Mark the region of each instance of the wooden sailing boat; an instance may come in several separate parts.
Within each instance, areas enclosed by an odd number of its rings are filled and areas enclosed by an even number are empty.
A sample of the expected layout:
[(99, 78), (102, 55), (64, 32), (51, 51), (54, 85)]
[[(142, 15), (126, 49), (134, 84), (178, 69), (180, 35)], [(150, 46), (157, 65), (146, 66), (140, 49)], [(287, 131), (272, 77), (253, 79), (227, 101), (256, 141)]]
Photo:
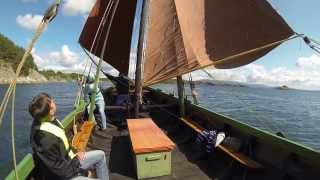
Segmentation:
[[(108, 101), (106, 109), (110, 119), (116, 118), (125, 119), (129, 117), (151, 117), (158, 126), (166, 132), (170, 139), (174, 141), (177, 146), (172, 155), (172, 174), (159, 179), (288, 179), (318, 179), (320, 172), (320, 153), (280, 136), (275, 135), (214, 112), (184, 100), (181, 75), (199, 69), (210, 66), (217, 68), (233, 68), (248, 64), (266, 54), (280, 44), (294, 37), (294, 32), (271, 6), (267, 1), (261, 0), (228, 1), (210, 0), (144, 0), (142, 9), (139, 41), (134, 94), (129, 90), (129, 97), (136, 103), (123, 106), (115, 106), (113, 100), (117, 98), (119, 92), (113, 88), (106, 91), (104, 95)], [(92, 10), (80, 37), (80, 44), (90, 52), (111, 65), (123, 74), (128, 74), (133, 25), (136, 10), (141, 4), (136, 1), (98, 0)], [(111, 179), (134, 179), (136, 176), (127, 129), (122, 127), (112, 126), (103, 134), (93, 134), (87, 148), (104, 150), (107, 156)], [(242, 143), (240, 149), (221, 143), (213, 153), (204, 153), (199, 149), (195, 139), (198, 133), (214, 129), (222, 129), (228, 137), (234, 137)], [(178, 76), (180, 95), (179, 99), (148, 87), (148, 86)], [(20, 177), (29, 179), (38, 177), (30, 153), (19, 163), (18, 170)], [(62, 121), (71, 134), (70, 126), (74, 116), (84, 108), (81, 102), (78, 108)], [(119, 79), (107, 75), (120, 85)], [(114, 16), (105, 16), (114, 9)], [(13, 172), (6, 179), (14, 179)], [(111, 29), (106, 28), (108, 23), (112, 23)], [(125, 111), (118, 117), (120, 111)]]

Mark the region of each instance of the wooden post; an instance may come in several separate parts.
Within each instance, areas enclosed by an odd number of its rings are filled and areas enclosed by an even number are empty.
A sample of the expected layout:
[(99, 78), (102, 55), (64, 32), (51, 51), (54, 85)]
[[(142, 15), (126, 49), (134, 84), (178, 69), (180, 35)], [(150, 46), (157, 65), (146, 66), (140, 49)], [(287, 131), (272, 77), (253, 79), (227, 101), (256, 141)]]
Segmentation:
[(148, 24), (148, 10), (149, 0), (143, 0), (142, 5), (142, 12), (140, 18), (141, 18), (140, 23), (140, 29), (138, 45), (137, 60), (136, 67), (135, 86), (135, 96), (134, 108), (135, 110), (134, 115), (137, 119), (138, 118), (140, 107), (142, 104), (142, 94), (143, 80), (142, 76), (143, 72), (143, 64), (144, 52), (146, 37), (147, 28)]
[(184, 86), (184, 82), (182, 78), (182, 76), (177, 76), (177, 85), (178, 91), (179, 101), (180, 113), (180, 117), (184, 117), (185, 115), (185, 95)]

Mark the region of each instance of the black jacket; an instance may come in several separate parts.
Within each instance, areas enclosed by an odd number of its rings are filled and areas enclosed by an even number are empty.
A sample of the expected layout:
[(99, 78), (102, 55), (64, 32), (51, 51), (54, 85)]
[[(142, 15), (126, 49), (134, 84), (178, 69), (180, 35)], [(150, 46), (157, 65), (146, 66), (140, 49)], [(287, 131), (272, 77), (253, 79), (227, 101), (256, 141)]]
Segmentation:
[[(31, 144), (33, 152), (33, 156), (35, 161), (36, 167), (38, 168), (41, 179), (52, 180), (65, 180), (70, 179), (78, 175), (80, 169), (80, 165), (79, 160), (75, 157), (71, 160), (61, 139), (50, 133), (43, 131), (39, 130), (40, 124), (36, 124), (34, 120), (31, 131)], [(57, 125), (57, 119), (51, 123)]]

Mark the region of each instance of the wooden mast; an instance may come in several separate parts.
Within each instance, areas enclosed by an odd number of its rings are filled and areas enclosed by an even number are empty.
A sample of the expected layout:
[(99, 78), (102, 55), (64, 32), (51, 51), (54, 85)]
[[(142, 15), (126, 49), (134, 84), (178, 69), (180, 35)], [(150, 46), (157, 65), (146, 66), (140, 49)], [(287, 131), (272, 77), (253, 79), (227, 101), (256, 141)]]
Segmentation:
[(180, 113), (180, 117), (185, 117), (185, 97), (184, 82), (182, 78), (182, 76), (177, 76), (177, 86), (178, 90), (179, 104)]
[(134, 117), (138, 118), (139, 111), (142, 104), (142, 94), (143, 80), (142, 76), (143, 72), (143, 64), (144, 52), (146, 37), (147, 28), (148, 24), (148, 16), (149, 0), (142, 0), (142, 10), (140, 18), (140, 28), (138, 45), (137, 58), (136, 67), (135, 86), (135, 98), (134, 107), (135, 111), (134, 113)]

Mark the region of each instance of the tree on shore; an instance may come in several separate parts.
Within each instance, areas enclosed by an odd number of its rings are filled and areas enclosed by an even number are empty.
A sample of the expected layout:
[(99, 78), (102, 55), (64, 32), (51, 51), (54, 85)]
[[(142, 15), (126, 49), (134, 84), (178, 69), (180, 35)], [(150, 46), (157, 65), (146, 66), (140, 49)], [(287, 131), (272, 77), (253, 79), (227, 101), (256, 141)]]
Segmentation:
[[(8, 38), (4, 36), (4, 35), (0, 33), (0, 60), (11, 65), (11, 67), (15, 70), (20, 62), (25, 51), (25, 49), (16, 45), (15, 43)], [(30, 68), (31, 69), (38, 70), (33, 58), (32, 55), (30, 55), (27, 60), (22, 69), (21, 74), (22, 76), (26, 76), (29, 75)]]

